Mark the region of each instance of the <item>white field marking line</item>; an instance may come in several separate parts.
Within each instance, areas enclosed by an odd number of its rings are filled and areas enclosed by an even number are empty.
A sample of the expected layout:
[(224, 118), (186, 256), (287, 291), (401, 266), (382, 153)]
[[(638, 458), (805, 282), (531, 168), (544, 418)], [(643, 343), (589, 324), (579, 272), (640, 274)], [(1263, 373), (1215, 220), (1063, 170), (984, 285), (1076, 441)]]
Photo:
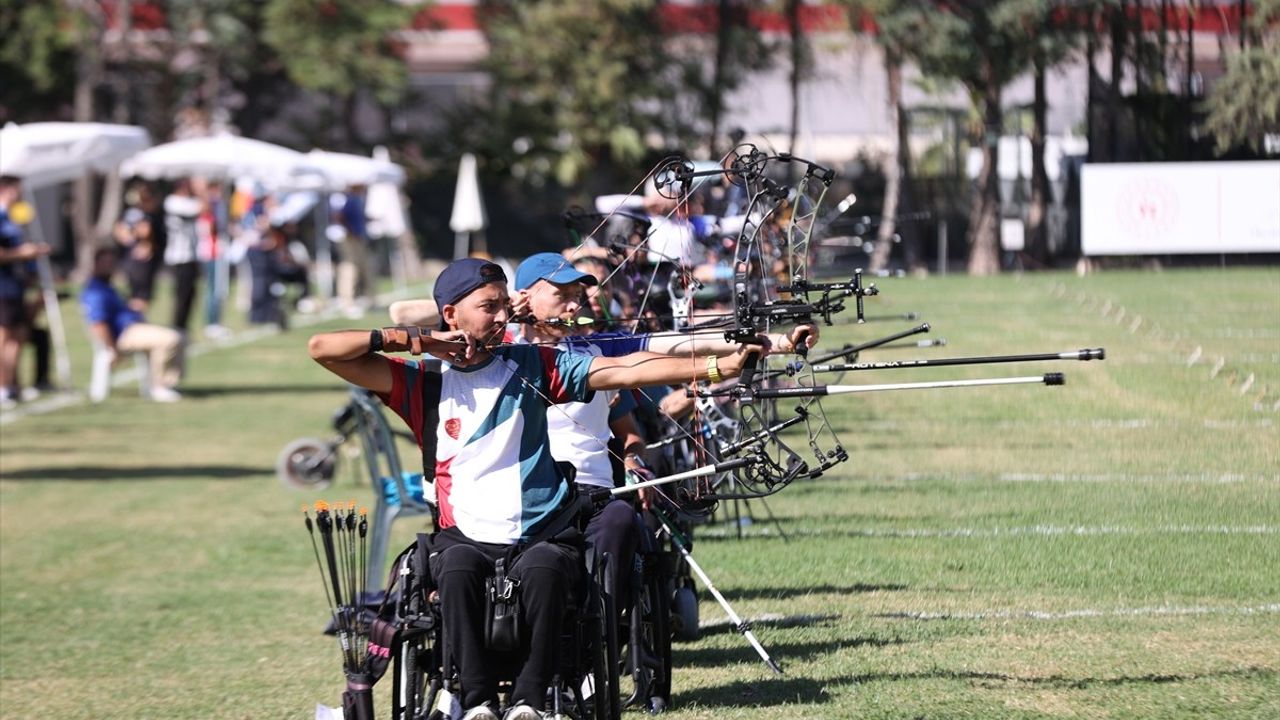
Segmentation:
[[(1122, 418), (1114, 419), (1099, 418), (1090, 420), (1082, 419), (1057, 420), (1047, 419), (1008, 421), (998, 421), (991, 424), (994, 429), (1008, 429), (1025, 430), (1030, 427), (1073, 427), (1114, 430), (1133, 430), (1153, 428), (1179, 428), (1195, 426), (1196, 420), (1178, 421), (1162, 418)], [(1208, 418), (1200, 419), (1198, 425), (1204, 429), (1217, 430), (1231, 430), (1269, 428), (1276, 426), (1276, 419), (1263, 417), (1245, 420), (1223, 420)], [(913, 428), (914, 423), (894, 420), (870, 420), (857, 423), (858, 430), (866, 431), (891, 432)]]
[[(1021, 527), (995, 528), (906, 529), (858, 529), (786, 528), (788, 536), (817, 537), (834, 535), (874, 538), (895, 538), (899, 539), (1031, 537), (1177, 535), (1280, 535), (1280, 527), (1263, 525), (1253, 526), (1206, 526), (1170, 525), (1145, 528), (1126, 526), (1060, 526), (1037, 525)], [(697, 532), (700, 537), (724, 538), (737, 535), (723, 529), (708, 529)], [(743, 537), (772, 536), (777, 533), (767, 526), (748, 533)]]
[[(789, 627), (824, 623), (840, 619), (841, 615), (835, 613), (827, 614), (807, 614), (787, 615), (769, 612), (742, 618), (748, 626), (758, 624), (775, 625), (785, 627)], [(728, 616), (722, 616), (699, 622), (699, 627), (705, 630), (736, 627)]]
[(1128, 330), (1130, 334), (1135, 334), (1138, 329), (1142, 325), (1143, 319), (1141, 315), (1135, 314), (1134, 320), (1129, 326)]
[[(74, 390), (24, 404), (0, 414), (0, 426), (7, 425), (27, 416), (47, 413), (85, 403), (88, 399), (86, 392)], [(224, 340), (207, 341), (194, 344), (188, 349), (186, 355), (188, 359), (216, 351), (240, 347), (282, 333), (280, 329), (273, 325), (251, 327)], [(291, 318), (290, 330), (314, 326), (341, 317), (343, 311), (335, 306), (314, 314)], [(117, 387), (137, 381), (138, 370), (135, 365), (112, 374), (111, 387)], [(405, 288), (385, 293), (375, 298), (375, 303), (384, 304), (410, 296), (420, 288)]]
[(1196, 347), (1186, 361), (1186, 366), (1191, 367), (1199, 360), (1202, 355), (1202, 347), (1198, 345)]
[(1074, 482), (1099, 483), (1104, 482), (1203, 482), (1221, 484), (1229, 484), (1255, 481), (1280, 484), (1280, 474), (1270, 475), (1250, 475), (1238, 473), (1193, 473), (1149, 474), (1115, 473), (1088, 474), (1078, 473), (1001, 473), (994, 475), (966, 474), (950, 474), (942, 475), (918, 473), (907, 473), (901, 475), (877, 478), (894, 481), (947, 480), (952, 481), (1053, 482), (1057, 483)]
[(926, 620), (969, 620), (1014, 619), (1054, 620), (1089, 618), (1147, 616), (1189, 616), (1218, 615), (1241, 616), (1280, 613), (1280, 603), (1252, 606), (1160, 606), (1106, 609), (1090, 608), (1062, 611), (1020, 610), (1001, 610), (970, 612), (926, 611), (908, 611), (876, 613), (874, 617), (901, 619)]

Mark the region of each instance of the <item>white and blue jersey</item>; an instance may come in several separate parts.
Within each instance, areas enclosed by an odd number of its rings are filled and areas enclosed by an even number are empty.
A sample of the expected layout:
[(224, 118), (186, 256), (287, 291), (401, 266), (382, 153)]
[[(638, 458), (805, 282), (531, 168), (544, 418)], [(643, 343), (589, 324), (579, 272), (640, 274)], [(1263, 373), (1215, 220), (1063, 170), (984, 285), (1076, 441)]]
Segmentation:
[[(565, 504), (570, 490), (552, 455), (548, 439), (547, 404), (590, 401), (594, 395), (587, 385), (592, 356), (552, 348), (514, 345), (495, 348), (492, 359), (478, 367), (460, 368), (445, 364), (441, 381), (435, 476), (440, 528), (457, 527), (465, 536), (480, 543), (511, 544), (531, 538)], [(409, 425), (420, 445), (425, 431), (422, 385), (423, 370), (419, 362), (384, 356), (392, 372), (393, 388), (382, 400)]]

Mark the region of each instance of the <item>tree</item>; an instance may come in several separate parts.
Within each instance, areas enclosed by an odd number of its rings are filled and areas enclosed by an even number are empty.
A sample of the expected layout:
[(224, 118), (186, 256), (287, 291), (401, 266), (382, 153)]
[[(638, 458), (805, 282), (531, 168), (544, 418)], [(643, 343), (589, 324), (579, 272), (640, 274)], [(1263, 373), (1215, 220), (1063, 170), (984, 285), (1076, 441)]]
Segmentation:
[(262, 37), (282, 61), (289, 78), (302, 89), (326, 94), (336, 102), (333, 120), (340, 122), (345, 136), (338, 142), (350, 150), (364, 149), (354, 124), (356, 103), (363, 93), (384, 107), (399, 101), (407, 84), (407, 66), (397, 50), (394, 33), (409, 26), (414, 15), (420, 8), (397, 2), (372, 2), (364, 0), (269, 0), (264, 8)]
[(575, 184), (590, 167), (637, 164), (654, 140), (668, 147), (694, 144), (698, 136), (698, 99), (687, 83), (699, 75), (690, 71), (691, 53), (701, 64), (703, 56), (668, 40), (655, 0), (604, 0), (588, 3), (565, 0), (526, 2), (491, 0), (483, 4), (479, 15), (491, 49), (485, 64), (493, 83), (488, 100), (470, 111), (472, 128), (467, 131), (467, 142), (490, 148), (495, 170), (508, 165), (516, 178), (539, 186), (551, 178), (565, 186)]
[(967, 92), (977, 121), (972, 129), (982, 153), (983, 163), (977, 179), (977, 196), (970, 210), (968, 237), (969, 253), (968, 270), (971, 274), (988, 275), (999, 271), (999, 237), (1000, 201), (998, 168), (998, 142), (1003, 125), (1002, 88), (1027, 66), (1034, 41), (1023, 26), (1021, 11), (1025, 10), (1025, 0), (935, 0), (931, 2), (913, 3), (896, 11), (901, 21), (895, 32), (905, 57), (915, 61), (926, 75), (961, 83)]
[(1217, 151), (1222, 154), (1236, 146), (1246, 146), (1255, 152), (1262, 151), (1265, 135), (1280, 136), (1280, 35), (1275, 29), (1280, 23), (1280, 0), (1257, 0), (1246, 31), (1255, 36), (1255, 41), (1230, 57), (1227, 62), (1227, 71), (1211, 91), (1204, 104), (1207, 111), (1206, 128), (1215, 138)]
[(0, 123), (12, 121), (23, 122), (66, 113), (71, 102), (65, 90), (74, 84), (76, 68), (76, 18), (63, 3), (34, 3), (23, 0), (0, 0), (0, 78)]
[[(892, 154), (885, 165), (884, 172), (886, 184), (875, 246), (870, 261), (870, 268), (874, 271), (882, 270), (888, 265), (894, 244), (893, 239), (897, 231), (897, 218), (906, 208), (904, 197), (910, 194), (910, 169), (909, 120), (902, 98), (903, 62), (903, 22), (910, 23), (914, 15), (902, 12), (901, 4), (892, 0), (848, 0), (843, 3), (846, 7), (850, 27), (855, 31), (865, 27), (874, 19), (876, 26), (875, 38), (884, 55), (887, 95), (886, 106), (893, 132)], [(907, 259), (913, 271), (922, 271), (917, 252), (910, 250)]]

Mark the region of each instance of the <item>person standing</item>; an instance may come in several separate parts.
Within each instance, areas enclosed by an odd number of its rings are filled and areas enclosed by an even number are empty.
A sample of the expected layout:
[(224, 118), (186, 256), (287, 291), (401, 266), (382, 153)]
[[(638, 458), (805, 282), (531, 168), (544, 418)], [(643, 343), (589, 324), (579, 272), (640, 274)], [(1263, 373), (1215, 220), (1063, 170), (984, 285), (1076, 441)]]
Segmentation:
[(338, 215), (342, 232), (341, 259), (338, 276), (339, 296), (349, 314), (357, 318), (371, 303), (371, 299), (376, 293), (375, 259), (368, 233), (365, 203), (365, 186), (353, 185), (347, 189), (344, 201)]
[(200, 267), (198, 252), (199, 237), (197, 223), (205, 204), (197, 197), (192, 179), (184, 178), (177, 181), (172, 192), (164, 201), (165, 224), (167, 239), (164, 255), (164, 263), (171, 274), (174, 284), (174, 305), (171, 326), (186, 336), (188, 331), (191, 312), (194, 302)]
[(47, 247), (26, 241), (21, 228), (10, 218), (9, 209), (21, 198), (21, 179), (11, 176), (1, 176), (0, 181), (0, 407), (12, 408), (19, 398), (17, 373), (21, 350), (27, 336), (29, 315), (24, 300), (28, 263), (49, 252)]

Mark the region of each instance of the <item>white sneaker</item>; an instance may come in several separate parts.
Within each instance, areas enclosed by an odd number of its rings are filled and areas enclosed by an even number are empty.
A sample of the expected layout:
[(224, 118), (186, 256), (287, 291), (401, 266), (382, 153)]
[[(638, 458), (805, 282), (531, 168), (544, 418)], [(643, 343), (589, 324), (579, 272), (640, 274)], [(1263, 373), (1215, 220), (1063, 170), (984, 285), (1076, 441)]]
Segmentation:
[(522, 703), (508, 709), (506, 713), (503, 717), (503, 720), (543, 720), (543, 714), (527, 704)]
[(231, 329), (225, 326), (218, 324), (206, 325), (203, 330), (203, 334), (206, 339), (217, 340), (229, 338), (233, 333)]
[(481, 705), (470, 709), (463, 716), (462, 720), (499, 720), (498, 715), (487, 705)]
[(177, 402), (182, 399), (181, 394), (171, 388), (160, 386), (152, 388), (149, 394), (151, 400), (156, 402), (165, 403), (172, 403)]

